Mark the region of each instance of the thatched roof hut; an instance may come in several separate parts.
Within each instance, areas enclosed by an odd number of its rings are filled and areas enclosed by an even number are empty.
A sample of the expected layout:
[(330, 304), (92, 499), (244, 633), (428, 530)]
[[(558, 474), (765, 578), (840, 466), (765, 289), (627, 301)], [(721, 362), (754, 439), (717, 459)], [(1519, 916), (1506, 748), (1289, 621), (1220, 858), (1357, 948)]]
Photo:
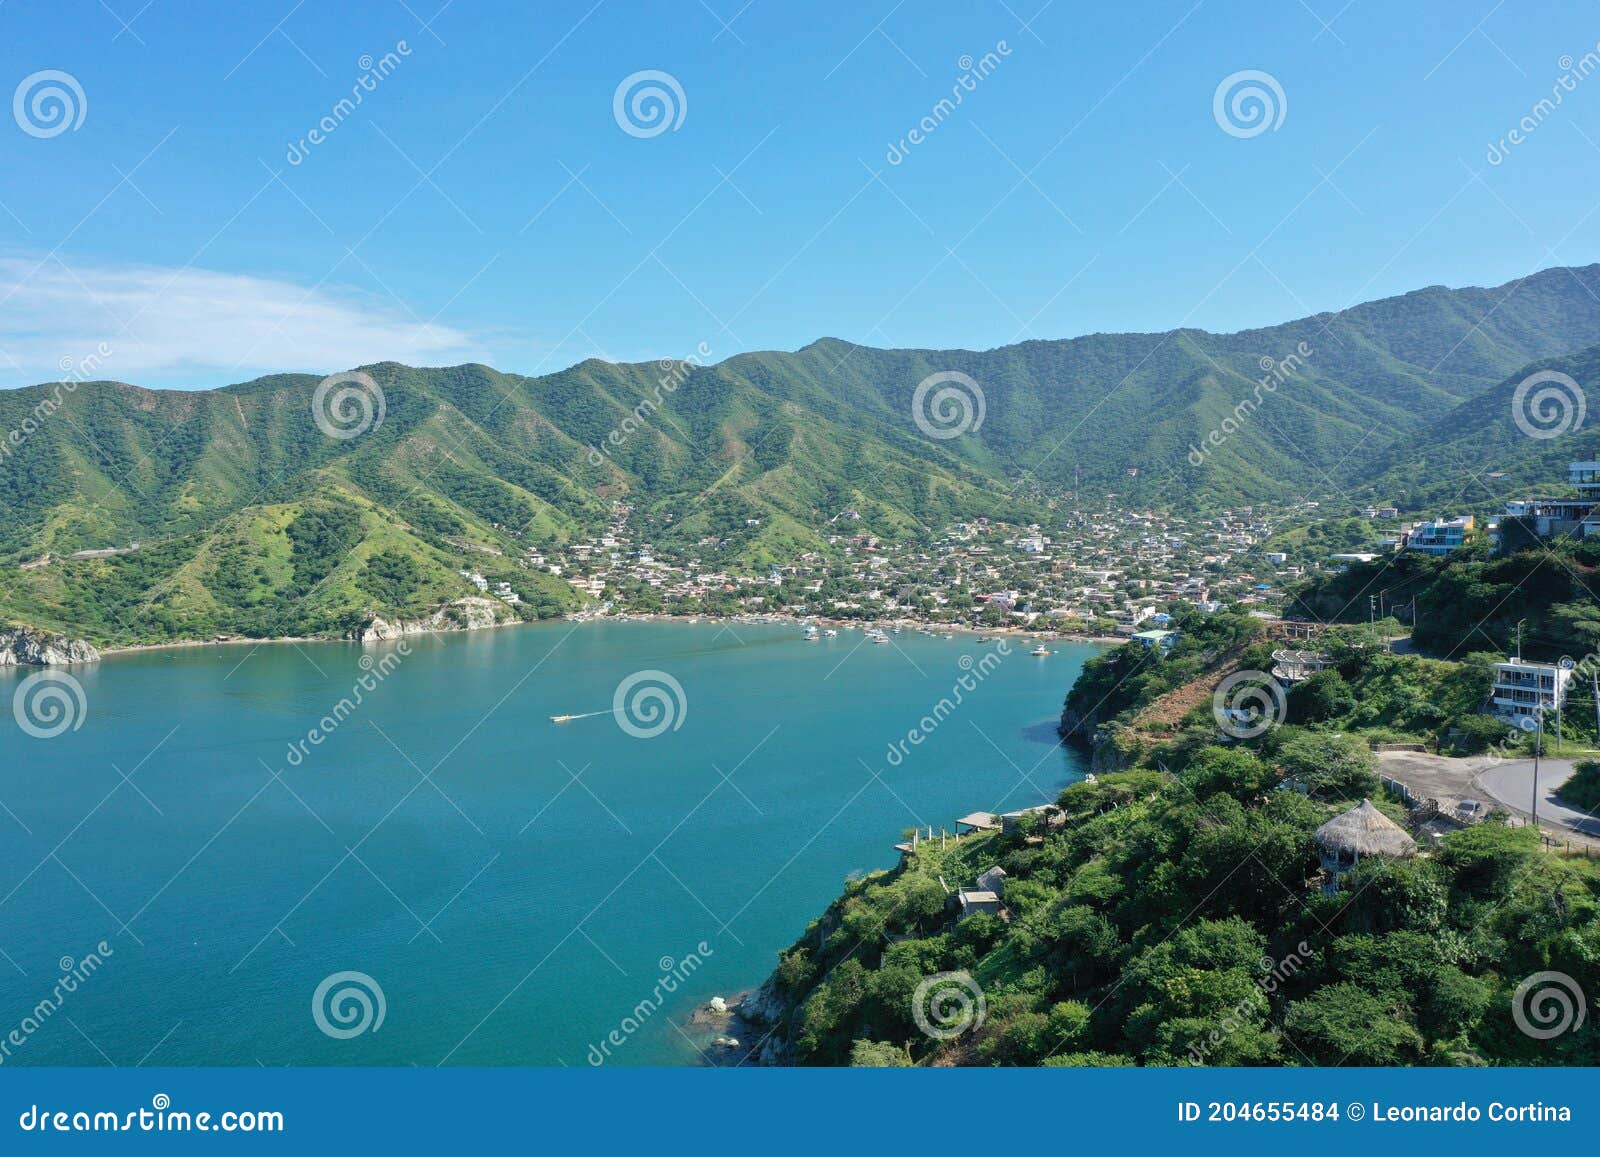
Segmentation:
[(1416, 841), (1402, 827), (1382, 814), (1369, 800), (1365, 799), (1361, 803), (1319, 827), (1314, 837), (1324, 867), (1331, 871), (1349, 870), (1363, 857), (1377, 855), (1406, 858), (1417, 853)]

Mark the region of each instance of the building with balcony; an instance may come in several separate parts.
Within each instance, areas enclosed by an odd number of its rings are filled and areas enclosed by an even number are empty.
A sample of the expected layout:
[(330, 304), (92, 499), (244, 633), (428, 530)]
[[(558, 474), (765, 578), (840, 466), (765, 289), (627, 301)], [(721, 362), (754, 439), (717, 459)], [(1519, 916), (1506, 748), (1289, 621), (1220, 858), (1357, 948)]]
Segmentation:
[(1600, 461), (1588, 460), (1569, 463), (1567, 483), (1579, 493), (1579, 497), (1554, 499), (1535, 498), (1507, 503), (1507, 516), (1521, 521), (1528, 531), (1541, 538), (1565, 535), (1584, 537), (1600, 533)]
[(1420, 523), (1411, 532), (1406, 541), (1406, 548), (1430, 555), (1446, 555), (1464, 546), (1474, 526), (1474, 516), (1467, 515), (1437, 519)]
[(1495, 665), (1495, 681), (1490, 696), (1495, 713), (1515, 722), (1525, 719), (1535, 719), (1541, 712), (1552, 711), (1564, 700), (1573, 672), (1554, 664), (1544, 664), (1512, 658)]
[(1568, 482), (1584, 496), (1594, 501), (1600, 502), (1600, 461), (1590, 460), (1574, 462), (1569, 465)]

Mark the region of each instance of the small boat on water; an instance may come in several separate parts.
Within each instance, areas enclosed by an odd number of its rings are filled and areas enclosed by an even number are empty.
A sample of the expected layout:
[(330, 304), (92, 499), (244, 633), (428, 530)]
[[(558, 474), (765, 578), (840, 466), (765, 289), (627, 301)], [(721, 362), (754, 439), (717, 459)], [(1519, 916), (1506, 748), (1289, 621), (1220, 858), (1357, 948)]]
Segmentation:
[(830, 638), (834, 638), (838, 636), (838, 630), (829, 627), (824, 633), (825, 637)]
[(815, 625), (807, 626), (804, 632), (804, 637), (805, 641), (817, 641), (819, 637), (819, 630)]
[(552, 722), (558, 724), (563, 724), (570, 721), (575, 717), (569, 714), (567, 715), (555, 715), (550, 717)]
[(1053, 653), (1041, 644), (1033, 649), (1028, 653), (1032, 656), (1045, 657)]

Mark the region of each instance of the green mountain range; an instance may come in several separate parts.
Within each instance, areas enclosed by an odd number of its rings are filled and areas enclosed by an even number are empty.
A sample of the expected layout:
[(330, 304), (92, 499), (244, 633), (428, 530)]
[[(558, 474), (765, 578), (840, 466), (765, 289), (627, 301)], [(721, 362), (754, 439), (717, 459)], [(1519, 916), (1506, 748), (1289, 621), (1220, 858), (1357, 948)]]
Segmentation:
[[(757, 567), (819, 549), (842, 527), (901, 538), (979, 514), (1031, 520), (1073, 489), (1141, 504), (1196, 507), (1300, 498), (1442, 502), (1441, 471), (1513, 458), (1532, 484), (1583, 435), (1533, 442), (1510, 425), (1506, 399), (1527, 366), (1566, 357), (1581, 382), (1600, 345), (1600, 266), (1550, 269), (1494, 289), (1433, 288), (1267, 328), (1220, 336), (1193, 329), (1030, 342), (988, 351), (880, 350), (826, 338), (793, 353), (746, 353), (715, 364), (586, 362), (541, 378), (503, 374), (479, 364), (426, 370), (386, 362), (364, 368), (382, 392), (381, 415), (354, 437), (329, 437), (313, 418), (318, 376), (281, 374), (211, 391), (153, 391), (111, 381), (44, 385), (0, 393), (0, 616), (117, 643), (228, 634), (340, 633), (377, 614), (413, 618), (472, 592), (460, 569), (513, 584), (527, 614), (553, 614), (576, 604), (566, 582), (521, 564), (524, 554), (599, 531), (619, 500), (634, 507), (633, 524), (655, 543), (707, 544), (707, 557)], [(921, 424), (912, 415), (920, 382), (944, 374), (925, 394)]]

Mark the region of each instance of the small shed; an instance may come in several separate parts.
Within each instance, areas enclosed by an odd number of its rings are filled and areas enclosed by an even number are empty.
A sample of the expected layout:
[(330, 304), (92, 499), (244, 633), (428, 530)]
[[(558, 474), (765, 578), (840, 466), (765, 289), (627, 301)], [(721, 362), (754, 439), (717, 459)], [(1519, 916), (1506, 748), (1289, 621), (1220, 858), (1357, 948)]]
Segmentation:
[(1325, 890), (1336, 891), (1338, 876), (1354, 869), (1363, 858), (1372, 856), (1409, 857), (1416, 854), (1418, 844), (1405, 829), (1384, 815), (1367, 798), (1361, 803), (1319, 827), (1314, 836), (1321, 865), (1329, 877)]
[(996, 892), (984, 890), (961, 890), (956, 894), (960, 909), (958, 920), (964, 920), (980, 912), (998, 915), (1001, 910), (1001, 900)]

